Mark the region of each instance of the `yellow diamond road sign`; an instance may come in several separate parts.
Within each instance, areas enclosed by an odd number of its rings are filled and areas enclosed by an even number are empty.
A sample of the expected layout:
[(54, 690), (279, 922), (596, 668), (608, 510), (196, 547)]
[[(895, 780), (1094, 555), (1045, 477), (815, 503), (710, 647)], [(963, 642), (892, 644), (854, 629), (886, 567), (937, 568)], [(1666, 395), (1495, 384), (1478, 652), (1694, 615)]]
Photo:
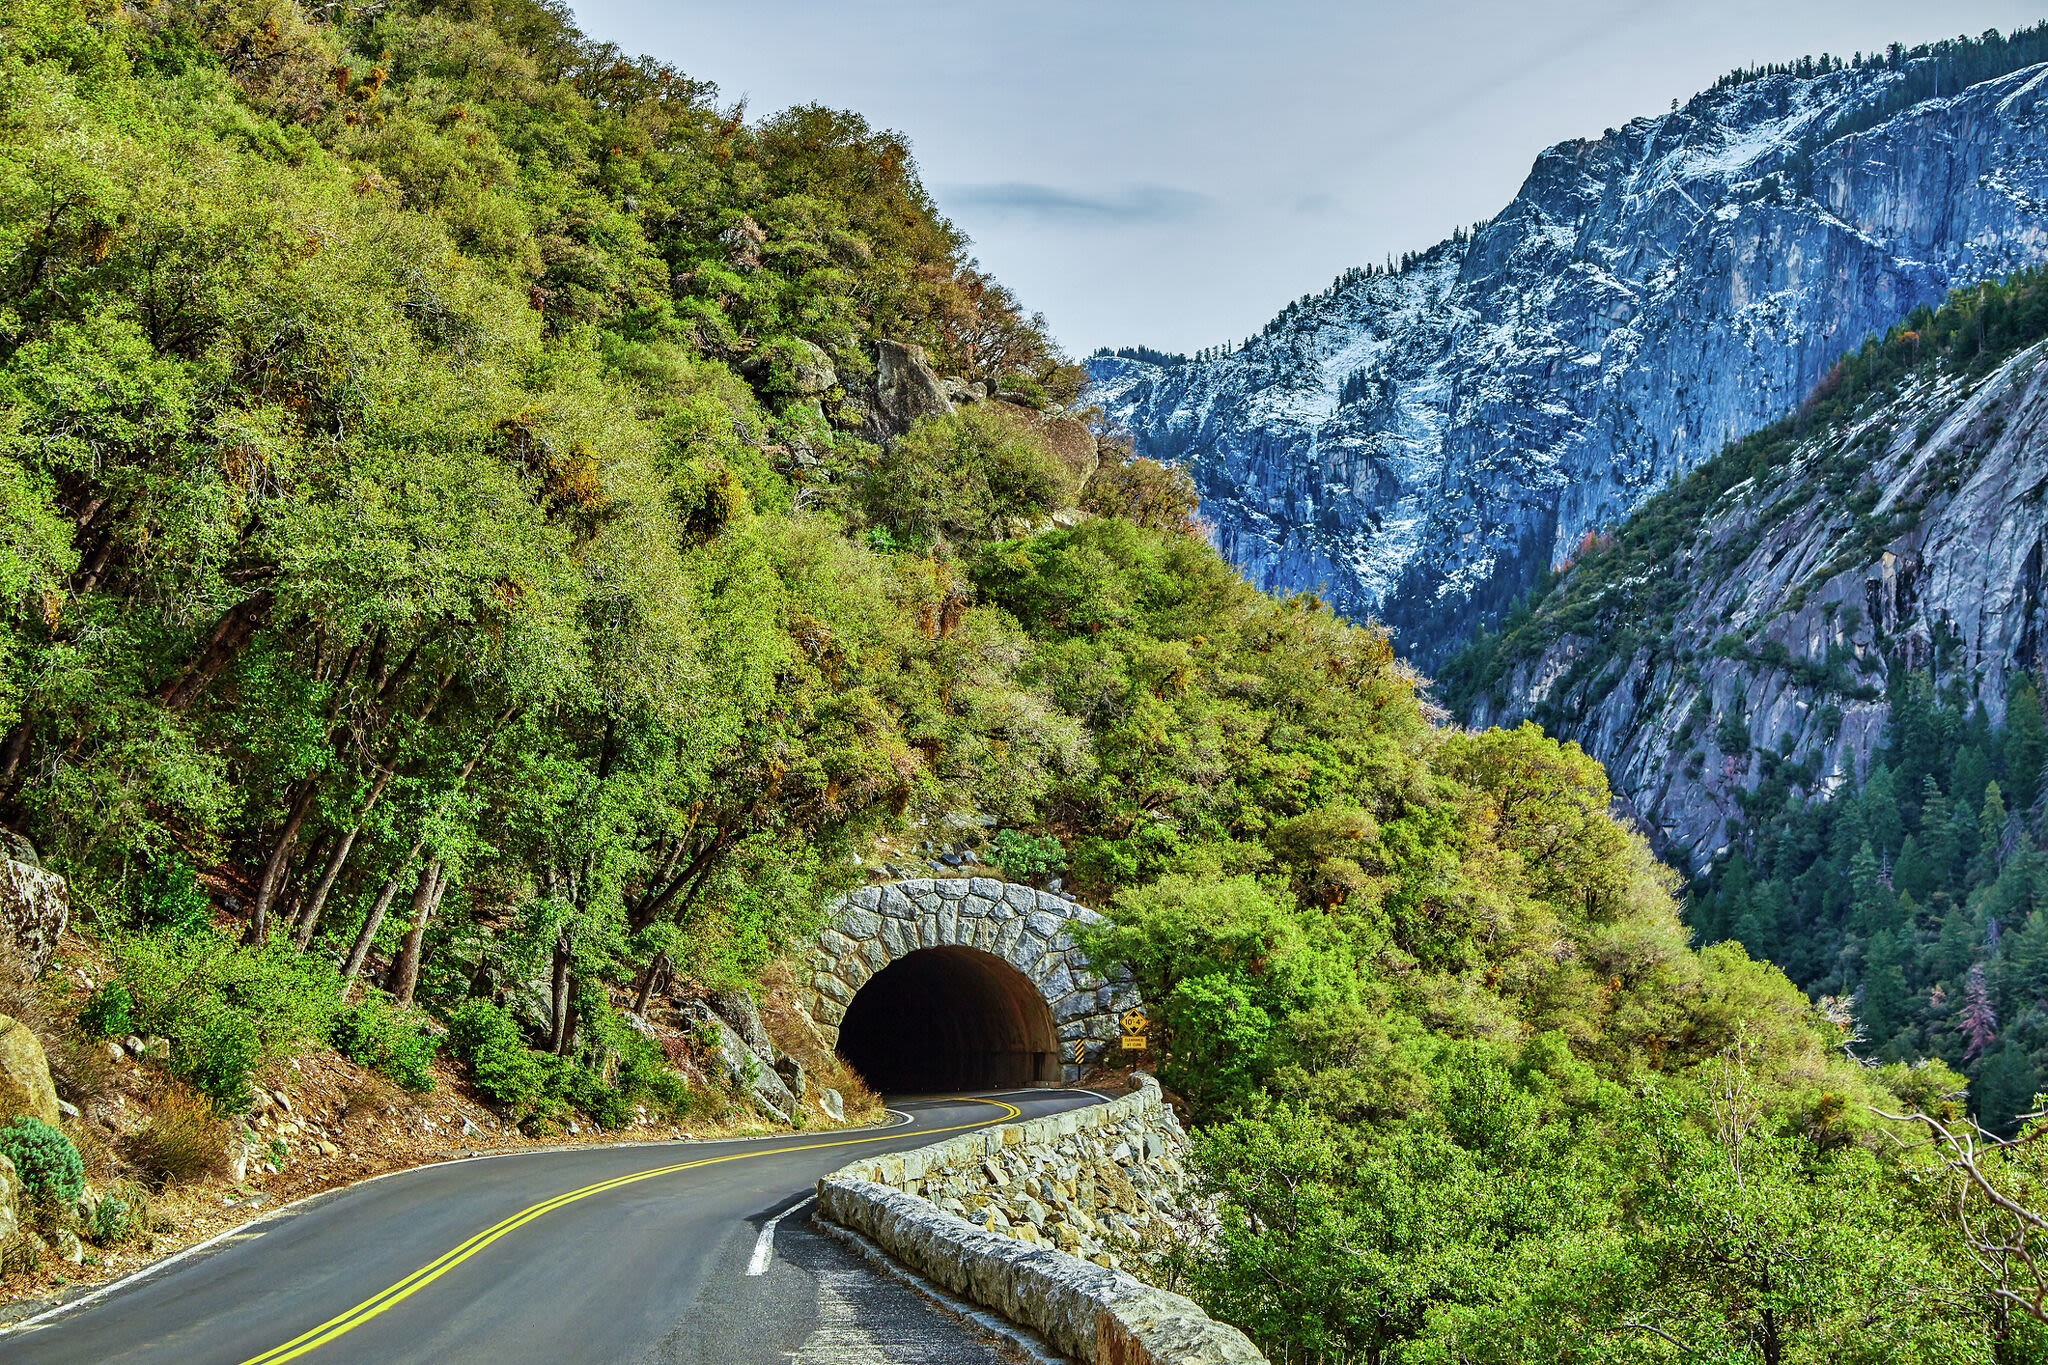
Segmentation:
[(1143, 1010), (1135, 1007), (1124, 1011), (1120, 1018), (1122, 1029), (1125, 1034), (1143, 1034), (1149, 1031), (1149, 1021)]

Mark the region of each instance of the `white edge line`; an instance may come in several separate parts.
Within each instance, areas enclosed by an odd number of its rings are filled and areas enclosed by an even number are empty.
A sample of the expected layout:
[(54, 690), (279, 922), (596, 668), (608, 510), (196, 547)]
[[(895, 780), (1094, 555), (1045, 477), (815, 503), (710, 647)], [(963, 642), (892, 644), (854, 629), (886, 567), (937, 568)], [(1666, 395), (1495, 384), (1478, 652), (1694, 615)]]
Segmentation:
[[(0, 1338), (32, 1328), (51, 1319), (80, 1310), (121, 1289), (127, 1288), (263, 1223), (278, 1219), (308, 1203), (349, 1192), (378, 1181), (487, 1160), (640, 1147), (688, 1145), (718, 1145), (806, 1136), (803, 1132), (714, 1139), (680, 1139), (562, 1146), (487, 1153), (436, 1161), (385, 1172), (346, 1185), (315, 1192), (260, 1214), (189, 1247), (140, 1268), (85, 1295), (55, 1305), (35, 1315), (0, 1329)], [(893, 1109), (885, 1109), (900, 1122), (829, 1131), (844, 1132), (889, 1131), (915, 1123), (914, 1115)]]
[(816, 1196), (812, 1194), (806, 1196), (769, 1220), (762, 1226), (746, 1270), (747, 1277), (758, 1277), (766, 1274), (772, 1259), (774, 1238), (779, 1225), (789, 1216), (813, 1202)]

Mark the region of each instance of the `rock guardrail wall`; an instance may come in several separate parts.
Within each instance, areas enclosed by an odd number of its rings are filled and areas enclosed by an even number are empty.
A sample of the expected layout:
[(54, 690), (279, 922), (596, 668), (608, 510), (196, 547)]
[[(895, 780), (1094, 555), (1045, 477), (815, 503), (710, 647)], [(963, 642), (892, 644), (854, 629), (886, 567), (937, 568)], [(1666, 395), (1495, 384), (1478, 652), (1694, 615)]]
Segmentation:
[[(1141, 1076), (1139, 1091), (1106, 1104), (982, 1130), (927, 1147), (854, 1162), (818, 1182), (819, 1216), (864, 1237), (889, 1256), (940, 1287), (1039, 1334), (1055, 1351), (1088, 1365), (1248, 1365), (1266, 1360), (1239, 1330), (1211, 1320), (1192, 1300), (1151, 1286), (1113, 1267), (1115, 1255), (1102, 1244), (1119, 1230), (1140, 1231), (1184, 1184), (1175, 1151), (1184, 1139), (1155, 1081)], [(1093, 1245), (1095, 1261), (1076, 1254)]]

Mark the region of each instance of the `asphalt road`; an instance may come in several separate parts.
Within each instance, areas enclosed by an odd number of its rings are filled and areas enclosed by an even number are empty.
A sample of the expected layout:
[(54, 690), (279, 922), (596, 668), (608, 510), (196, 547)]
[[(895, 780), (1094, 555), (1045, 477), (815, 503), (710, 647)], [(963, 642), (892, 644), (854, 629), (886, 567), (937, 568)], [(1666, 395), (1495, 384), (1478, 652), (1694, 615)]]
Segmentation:
[(208, 1250), (37, 1323), (0, 1334), (0, 1362), (42, 1365), (276, 1365), (295, 1359), (315, 1365), (469, 1365), (551, 1362), (633, 1365), (898, 1365), (978, 1365), (1000, 1359), (992, 1348), (807, 1225), (807, 1197), (820, 1176), (861, 1155), (921, 1146), (934, 1135), (1096, 1103), (1087, 1092), (1030, 1090), (961, 1098), (892, 1101), (913, 1123), (884, 1131), (811, 1134), (749, 1142), (652, 1144), (515, 1155), (439, 1164), (342, 1190), (279, 1214)]

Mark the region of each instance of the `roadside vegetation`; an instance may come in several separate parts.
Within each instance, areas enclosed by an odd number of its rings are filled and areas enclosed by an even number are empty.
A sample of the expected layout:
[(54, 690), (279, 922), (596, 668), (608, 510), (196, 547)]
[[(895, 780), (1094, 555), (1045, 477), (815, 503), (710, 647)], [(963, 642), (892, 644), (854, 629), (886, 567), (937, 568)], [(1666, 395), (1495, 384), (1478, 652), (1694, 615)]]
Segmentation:
[[(1201, 537), (1188, 478), (1078, 430), (1079, 376), (931, 204), (902, 139), (820, 107), (754, 119), (687, 74), (583, 39), (560, 7), (524, 0), (309, 11), (275, 0), (104, 8), (57, 0), (0, 0), (0, 810), (72, 884), (77, 923), (106, 969), (65, 1013), (64, 1066), (141, 1044), (164, 1087), (151, 1119), (114, 1154), (147, 1190), (207, 1171), (229, 1123), (266, 1121), (266, 1067), (333, 1053), (406, 1090), (449, 1074), (530, 1130), (684, 1116), (719, 1102), (636, 1024), (652, 999), (757, 984), (819, 925), (825, 898), (864, 879), (877, 846), (966, 815), (1009, 876), (1063, 882), (1110, 915), (1089, 950), (1136, 975), (1156, 1013), (1155, 1060), (1188, 1107), (1225, 1227), (1185, 1270), (1202, 1300), (1279, 1351), (1356, 1360), (2023, 1359), (2040, 1338), (1944, 1221), (1959, 1178), (1872, 1110), (1954, 1117), (1963, 1080), (1938, 1062), (1868, 1067), (1843, 1056), (1841, 1026), (1734, 944), (1689, 948), (1668, 874), (1613, 817), (1599, 765), (1531, 727), (1469, 735), (1446, 727), (1380, 629), (1250, 589)], [(878, 426), (874, 342), (921, 344), (938, 372), (1002, 394), (892, 433)], [(46, 1134), (22, 1132), (22, 1162), (94, 1239), (149, 1225), (146, 1199), (108, 1187), (83, 1209)]]

